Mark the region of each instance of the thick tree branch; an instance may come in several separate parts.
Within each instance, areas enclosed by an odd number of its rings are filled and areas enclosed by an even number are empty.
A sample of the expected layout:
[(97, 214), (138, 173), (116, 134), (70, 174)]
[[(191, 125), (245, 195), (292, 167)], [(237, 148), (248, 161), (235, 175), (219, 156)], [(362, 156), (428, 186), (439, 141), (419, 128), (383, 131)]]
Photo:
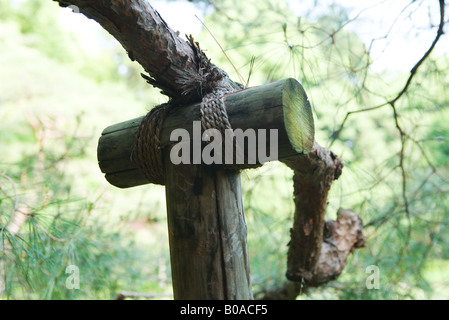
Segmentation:
[(297, 157), (283, 161), (285, 163), (294, 170), (294, 199), (295, 205), (294, 222), (291, 231), (291, 239), (288, 252), (287, 271), (286, 275), (289, 280), (296, 281), (311, 281), (315, 267), (319, 258), (322, 243), (328, 192), (331, 186), (332, 182), (340, 176), (342, 168), (341, 160), (329, 150), (321, 147), (315, 142), (313, 149), (307, 156), (301, 157)]
[(337, 213), (337, 221), (325, 221), (323, 239), (317, 263), (313, 270), (310, 273), (310, 278), (307, 282), (287, 280), (280, 286), (264, 292), (262, 299), (267, 300), (292, 300), (305, 291), (310, 287), (316, 287), (321, 286), (328, 282), (336, 279), (341, 273), (345, 267), (348, 255), (358, 248), (365, 247), (365, 239), (362, 233), (363, 226), (362, 221), (354, 212), (344, 209), (339, 209)]
[(346, 260), (349, 254), (353, 252), (354, 250), (365, 246), (365, 238), (362, 232), (363, 228), (363, 222), (359, 216), (350, 210), (340, 208), (337, 213), (337, 221), (326, 221), (324, 229), (323, 241), (318, 262), (311, 279), (306, 285), (310, 287), (317, 287), (337, 278), (346, 266)]
[(85, 16), (96, 21), (114, 37), (118, 40), (127, 52), (131, 60), (136, 60), (150, 76), (144, 78), (151, 84), (162, 89), (162, 93), (174, 99), (179, 99), (177, 104), (185, 104), (200, 101), (208, 86), (216, 85), (217, 80), (227, 82), (237, 89), (241, 89), (227, 77), (226, 73), (209, 62), (207, 58), (190, 36), (188, 43), (171, 29), (159, 14), (147, 1), (135, 0), (54, 0), (64, 7), (72, 5), (77, 7)]

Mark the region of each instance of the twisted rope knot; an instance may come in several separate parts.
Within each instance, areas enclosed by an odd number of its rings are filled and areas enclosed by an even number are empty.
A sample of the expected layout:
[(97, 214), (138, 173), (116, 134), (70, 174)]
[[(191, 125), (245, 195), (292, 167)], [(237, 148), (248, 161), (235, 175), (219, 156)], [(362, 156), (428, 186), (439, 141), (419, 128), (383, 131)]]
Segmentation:
[[(165, 185), (165, 179), (161, 146), (161, 133), (164, 121), (166, 116), (173, 107), (171, 103), (166, 103), (154, 107), (144, 118), (139, 126), (134, 145), (133, 158), (146, 179), (151, 183)], [(212, 129), (217, 129), (224, 133), (226, 129), (231, 129), (224, 101), (224, 96), (234, 91), (227, 89), (219, 89), (205, 95), (202, 100), (200, 108), (202, 126), (203, 130)]]
[(231, 129), (231, 127), (225, 105), (224, 100), (224, 96), (232, 92), (231, 90), (216, 90), (204, 96), (200, 108), (202, 126), (203, 130), (212, 129), (217, 129), (223, 132), (226, 129)]
[(163, 125), (163, 121), (172, 107), (170, 104), (166, 103), (154, 107), (144, 118), (140, 124), (137, 133), (134, 144), (133, 158), (136, 162), (139, 168), (147, 180), (152, 183), (163, 185), (165, 184), (165, 179), (163, 169), (163, 165), (162, 154), (160, 149), (161, 137), (161, 133)]

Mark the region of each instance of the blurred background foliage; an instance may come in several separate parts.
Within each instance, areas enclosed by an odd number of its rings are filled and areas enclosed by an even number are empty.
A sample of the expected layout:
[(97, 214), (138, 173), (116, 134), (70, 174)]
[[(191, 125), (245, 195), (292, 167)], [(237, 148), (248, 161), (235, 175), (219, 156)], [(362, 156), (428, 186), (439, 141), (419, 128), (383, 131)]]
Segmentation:
[[(448, 51), (436, 50), (421, 65), (406, 92), (395, 104), (394, 110), (388, 103), (400, 93), (410, 75), (409, 71), (431, 44), (438, 26), (438, 1), (404, 1), (396, 14), (386, 16), (387, 32), (379, 36), (372, 27), (376, 21), (376, 6), (392, 6), (393, 1), (369, 1), (363, 9), (355, 10), (345, 1), (310, 1), (299, 9), (295, 1), (277, 0), (207, 0), (190, 2), (213, 35), (203, 28), (194, 35), (213, 62), (229, 72), (233, 79), (238, 80), (234, 66), (251, 87), (293, 76), (302, 83), (313, 105), (317, 140), (344, 160), (343, 174), (332, 186), (328, 208), (328, 218), (334, 218), (338, 207), (351, 208), (363, 218), (368, 245), (350, 256), (347, 266), (340, 278), (322, 287), (304, 292), (299, 299), (448, 299), (449, 273), (449, 199), (449, 113), (448, 102), (449, 68)], [(153, 106), (167, 100), (140, 77), (141, 67), (131, 62), (119, 44), (93, 22), (79, 15), (79, 25), (71, 29), (64, 20), (73, 13), (51, 1), (17, 0), (0, 0), (0, 297), (4, 299), (112, 299), (122, 291), (133, 291), (170, 299), (172, 294), (164, 193), (163, 187), (149, 185), (122, 191), (108, 185), (97, 166), (96, 145), (102, 130), (108, 125), (143, 115)], [(293, 210), (291, 172), (282, 164), (270, 163), (259, 169), (247, 171), (242, 182), (254, 293), (262, 293), (285, 282), (286, 255)], [(379, 65), (381, 59), (391, 60), (387, 49), (400, 40), (396, 34), (415, 35), (409, 39), (420, 47), (416, 60), (406, 69)], [(380, 272), (380, 289), (370, 289), (366, 287), (367, 267), (376, 265)], [(78, 266), (80, 273), (80, 290), (66, 287), (68, 265)], [(173, 1), (171, 9), (186, 5), (187, 1)], [(220, 42), (233, 64), (228, 61), (213, 37)], [(398, 54), (406, 58), (413, 54), (405, 49)], [(428, 17), (424, 24), (418, 22), (417, 15)], [(420, 36), (426, 33), (432, 35), (424, 42)], [(159, 1), (149, 1), (158, 9)], [(447, 45), (447, 35), (439, 40)], [(381, 42), (383, 50), (373, 50)], [(85, 23), (88, 31), (80, 32)]]

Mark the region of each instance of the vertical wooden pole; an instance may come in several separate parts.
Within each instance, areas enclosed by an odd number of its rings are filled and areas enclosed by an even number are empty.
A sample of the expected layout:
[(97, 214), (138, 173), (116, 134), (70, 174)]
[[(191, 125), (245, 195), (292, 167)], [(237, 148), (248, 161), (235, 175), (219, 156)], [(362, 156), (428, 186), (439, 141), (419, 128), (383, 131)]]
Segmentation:
[(167, 153), (165, 164), (167, 213), (170, 248), (173, 289), (175, 299), (199, 299), (206, 300), (229, 299), (253, 299), (250, 277), (248, 253), (246, 235), (246, 227), (241, 196), (240, 176), (238, 172), (224, 170), (202, 165), (173, 165), (170, 161)]

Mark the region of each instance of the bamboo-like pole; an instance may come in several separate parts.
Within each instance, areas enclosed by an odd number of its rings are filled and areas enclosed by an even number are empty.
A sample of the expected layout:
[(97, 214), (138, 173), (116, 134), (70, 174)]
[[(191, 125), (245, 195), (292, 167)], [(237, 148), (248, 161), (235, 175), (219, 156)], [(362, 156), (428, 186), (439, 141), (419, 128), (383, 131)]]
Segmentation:
[[(241, 129), (244, 133), (248, 129), (252, 129), (258, 135), (260, 129), (266, 129), (267, 147), (272, 143), (277, 144), (277, 158), (280, 160), (303, 153), (307, 153), (312, 149), (314, 138), (314, 126), (312, 112), (306, 95), (300, 83), (293, 79), (285, 79), (266, 85), (247, 89), (226, 96), (224, 100), (232, 129)], [(139, 170), (133, 155), (133, 147), (138, 128), (143, 118), (143, 116), (107, 127), (103, 132), (98, 145), (98, 158), (100, 169), (105, 174), (105, 178), (114, 186), (126, 188), (150, 183)], [(180, 108), (176, 108), (168, 114), (163, 125), (161, 141), (162, 141), (161, 149), (172, 148), (179, 141), (170, 141), (171, 133), (177, 129), (183, 129), (187, 131), (192, 141), (196, 139), (194, 129), (194, 121), (200, 121), (201, 117), (198, 103)], [(242, 164), (233, 163), (233, 168), (244, 169), (255, 165), (246, 161)], [(270, 128), (277, 131), (277, 141), (270, 141), (274, 136), (270, 135)], [(246, 142), (244, 153), (249, 154), (248, 146), (253, 148)], [(253, 150), (255, 154), (259, 154), (258, 150)], [(225, 164), (225, 158), (221, 163)]]

